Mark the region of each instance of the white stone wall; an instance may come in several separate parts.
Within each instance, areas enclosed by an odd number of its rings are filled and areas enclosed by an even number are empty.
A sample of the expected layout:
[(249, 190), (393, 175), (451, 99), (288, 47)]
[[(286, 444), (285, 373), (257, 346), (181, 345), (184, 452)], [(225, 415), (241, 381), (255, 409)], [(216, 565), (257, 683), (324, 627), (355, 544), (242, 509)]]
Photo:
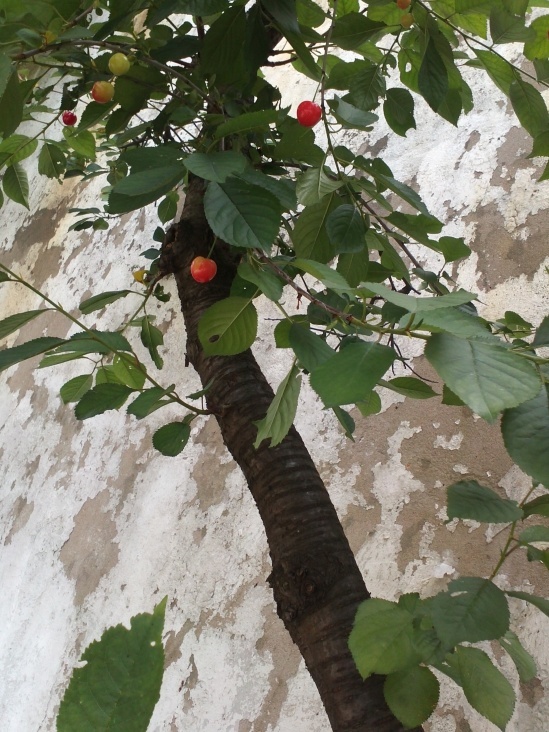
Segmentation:
[[(82, 650), (106, 628), (152, 608), (166, 594), (169, 598), (166, 617), (167, 671), (149, 732), (325, 732), (329, 729), (312, 682), (275, 613), (266, 578), (270, 570), (262, 526), (241, 474), (223, 447), (214, 421), (196, 420), (192, 442), (178, 458), (162, 457), (151, 446), (151, 433), (178, 412), (168, 407), (139, 422), (116, 411), (80, 423), (58, 397), (61, 384), (84, 370), (79, 361), (50, 369), (34, 371), (27, 362), (0, 375), (0, 669), (0, 716), (3, 732), (50, 732), (67, 679)], [(444, 526), (445, 485), (466, 475), (520, 498), (529, 482), (505, 456), (497, 427), (485, 425), (466, 410), (384, 396), (384, 415), (358, 421), (356, 444), (347, 441), (307, 388), (303, 390), (297, 425), (329, 487), (369, 587), (375, 595), (392, 599), (405, 591), (436, 592), (460, 574), (489, 572), (497, 560), (500, 540), (476, 524)], [(549, 183), (535, 183), (542, 168), (524, 158), (530, 146), (503, 98), (481, 75), (473, 76), (476, 107), (455, 129), (418, 104), (418, 129), (400, 139), (382, 125), (371, 135), (351, 138), (346, 143), (382, 154), (398, 178), (415, 184), (432, 212), (447, 222), (447, 235), (465, 235), (475, 253), (454, 271), (463, 287), (476, 289), (489, 317), (511, 308), (538, 323), (549, 308), (547, 231)], [(75, 314), (81, 299), (104, 290), (129, 287), (157, 223), (154, 208), (123, 218), (105, 233), (71, 232), (69, 207), (98, 205), (100, 182), (58, 184), (33, 176), (30, 213), (10, 202), (1, 210), (0, 259)], [(507, 657), (496, 658), (514, 681), (520, 698), (508, 732), (546, 732), (548, 719), (549, 619), (513, 601), (513, 627), (540, 664), (540, 680), (520, 687)], [(175, 296), (169, 304), (156, 306), (159, 321), (166, 323), (166, 366), (158, 378), (188, 394), (199, 386), (195, 373), (184, 365), (185, 337)], [(427, 728), (433, 732), (490, 732), (495, 728), (466, 706), (457, 688), (444, 684), (441, 707)], [(497, 583), (547, 595), (548, 584), (541, 569), (521, 558), (503, 569)], [(285, 373), (287, 354), (275, 350), (269, 335), (272, 323), (264, 318), (255, 352), (275, 387)], [(76, 330), (56, 314), (36, 320), (4, 343), (9, 346), (43, 335), (65, 335)], [(40, 300), (18, 285), (0, 283), (0, 317), (40, 306)], [(129, 298), (85, 318), (85, 324), (116, 327), (121, 312), (132, 312)], [(312, 93), (307, 81), (286, 86), (294, 103)], [(428, 374), (426, 364), (418, 357), (416, 367)]]

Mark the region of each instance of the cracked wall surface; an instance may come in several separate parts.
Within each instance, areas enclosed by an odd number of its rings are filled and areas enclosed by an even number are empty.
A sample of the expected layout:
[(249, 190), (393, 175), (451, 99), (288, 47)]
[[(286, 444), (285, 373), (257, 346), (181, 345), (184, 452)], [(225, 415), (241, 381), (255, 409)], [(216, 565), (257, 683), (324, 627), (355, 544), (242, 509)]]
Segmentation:
[[(164, 595), (169, 595), (165, 627), (166, 674), (150, 732), (327, 732), (329, 728), (314, 687), (276, 612), (266, 580), (270, 570), (263, 528), (242, 476), (225, 449), (214, 421), (195, 420), (190, 445), (176, 458), (162, 457), (150, 445), (153, 432), (178, 414), (171, 406), (139, 422), (121, 410), (79, 423), (58, 396), (61, 385), (84, 369), (74, 362), (41, 371), (34, 362), (15, 366), (0, 376), (0, 585), (3, 589), (0, 604), (0, 716), (3, 732), (50, 732), (72, 668), (84, 648), (106, 628), (152, 608)], [(445, 486), (463, 478), (475, 479), (511, 498), (521, 499), (530, 483), (505, 454), (497, 425), (488, 425), (464, 408), (443, 407), (438, 399), (417, 402), (384, 393), (382, 415), (358, 420), (354, 444), (348, 441), (306, 385), (302, 392), (297, 425), (328, 487), (372, 594), (392, 600), (404, 592), (436, 593), (458, 575), (489, 573), (498, 559), (503, 537), (473, 522), (445, 524)], [(347, 146), (383, 155), (396, 177), (416, 186), (431, 211), (447, 224), (445, 234), (465, 237), (474, 254), (451, 271), (463, 287), (479, 291), (482, 310), (489, 318), (513, 308), (537, 324), (549, 310), (548, 183), (537, 183), (541, 161), (525, 160), (530, 145), (504, 100), (482, 76), (470, 77), (477, 107), (453, 129), (420, 104), (417, 109), (418, 129), (398, 138), (382, 124), (369, 136), (345, 135)], [(98, 205), (100, 182), (66, 184), (34, 179), (30, 213), (10, 202), (1, 210), (0, 259), (75, 314), (80, 301), (100, 291), (127, 288), (158, 223), (154, 208), (120, 218), (107, 232), (69, 232), (71, 208)], [(546, 732), (549, 715), (549, 617), (512, 599), (513, 629), (539, 662), (539, 680), (520, 685), (507, 657), (497, 654), (497, 661), (513, 681), (519, 698), (509, 732)], [(185, 366), (185, 336), (176, 300), (151, 306), (166, 329), (166, 365), (158, 378), (188, 394), (200, 387), (195, 373)], [(491, 732), (495, 728), (468, 707), (457, 687), (443, 683), (440, 707), (426, 727), (427, 732)], [(272, 312), (264, 306), (255, 352), (271, 383), (276, 386), (286, 373), (289, 354), (276, 350), (270, 337)], [(549, 586), (541, 568), (517, 557), (496, 577), (499, 586), (548, 594)], [(76, 329), (58, 315), (48, 313), (5, 340), (8, 347), (42, 335), (66, 336)], [(40, 306), (37, 298), (19, 285), (0, 285), (1, 317)], [(133, 308), (128, 298), (86, 318), (86, 325), (112, 329)], [(406, 346), (420, 374), (436, 379), (416, 345)], [(294, 84), (288, 94), (293, 104), (311, 94), (307, 80)], [(425, 263), (436, 267), (437, 254)]]

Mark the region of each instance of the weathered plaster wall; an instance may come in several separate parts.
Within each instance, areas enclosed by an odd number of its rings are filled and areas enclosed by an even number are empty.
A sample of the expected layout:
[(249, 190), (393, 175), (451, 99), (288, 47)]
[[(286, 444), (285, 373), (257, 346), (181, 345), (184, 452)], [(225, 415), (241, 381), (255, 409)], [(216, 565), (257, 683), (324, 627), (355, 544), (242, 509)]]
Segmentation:
[[(83, 368), (75, 364), (35, 371), (26, 363), (2, 374), (0, 384), (0, 669), (0, 717), (3, 732), (50, 732), (71, 668), (86, 645), (111, 624), (125, 622), (169, 595), (166, 625), (167, 671), (150, 732), (328, 732), (328, 728), (314, 687), (274, 611), (266, 579), (270, 567), (261, 525), (240, 473), (225, 451), (214, 422), (195, 422), (192, 444), (175, 460), (161, 456), (151, 448), (151, 433), (173, 415), (162, 409), (141, 422), (114, 411), (82, 423), (59, 401), (59, 387)], [(489, 426), (463, 409), (441, 408), (437, 401), (415, 402), (385, 395), (383, 416), (358, 421), (356, 443), (349, 443), (305, 387), (297, 424), (326, 481), (372, 593), (391, 600), (407, 590), (431, 594), (460, 574), (487, 572), (495, 565), (502, 539), (475, 524), (445, 526), (445, 486), (466, 475), (515, 498), (522, 496), (529, 482), (504, 453), (497, 426)], [(540, 167), (524, 158), (529, 145), (504, 100), (483, 78), (474, 80), (476, 109), (454, 129), (420, 106), (417, 131), (398, 139), (382, 126), (374, 134), (346, 140), (348, 144), (382, 153), (397, 177), (415, 184), (433, 212), (447, 222), (449, 235), (464, 234), (476, 253), (453, 272), (464, 287), (477, 288), (489, 316), (513, 307), (537, 323), (549, 309), (547, 230), (549, 183), (535, 183)], [(96, 205), (100, 185), (95, 181), (83, 187), (72, 181), (62, 188), (41, 179), (33, 184), (30, 213), (9, 203), (1, 212), (1, 259), (74, 312), (81, 299), (102, 290), (127, 287), (157, 224), (154, 209), (124, 218), (105, 233), (70, 232), (69, 207)], [(519, 699), (510, 732), (545, 732), (549, 715), (549, 620), (518, 602), (513, 602), (513, 627), (539, 662), (540, 680), (518, 687)], [(159, 378), (189, 393), (199, 386), (193, 370), (184, 367), (185, 337), (175, 299), (158, 307), (159, 320), (171, 324), (166, 333), (166, 366)], [(427, 728), (433, 732), (489, 732), (495, 728), (466, 707), (458, 690), (445, 684), (440, 708)], [(497, 580), (500, 585), (547, 593), (549, 586), (540, 569), (521, 560), (507, 566)], [(263, 319), (256, 353), (274, 386), (284, 376), (288, 355), (275, 350), (268, 335), (271, 324)], [(0, 285), (0, 316), (39, 306), (37, 300), (20, 286)], [(11, 346), (33, 337), (73, 332), (59, 316), (36, 320), (6, 343)], [(115, 327), (121, 308), (130, 313), (129, 300), (85, 321)], [(306, 82), (290, 86), (293, 101), (310, 95)], [(414, 350), (417, 370), (430, 374), (426, 364)], [(507, 658), (498, 656), (501, 666), (515, 678)]]

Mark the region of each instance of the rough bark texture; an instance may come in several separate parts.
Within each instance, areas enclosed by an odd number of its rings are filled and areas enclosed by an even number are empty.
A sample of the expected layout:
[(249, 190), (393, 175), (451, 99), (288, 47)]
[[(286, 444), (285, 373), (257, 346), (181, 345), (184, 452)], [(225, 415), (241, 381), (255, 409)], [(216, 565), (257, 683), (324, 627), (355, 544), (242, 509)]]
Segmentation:
[(274, 394), (250, 351), (231, 357), (205, 357), (197, 336), (198, 321), (206, 308), (228, 295), (236, 269), (233, 250), (218, 242), (212, 255), (218, 265), (218, 275), (209, 285), (198, 284), (190, 277), (189, 266), (194, 256), (208, 254), (213, 238), (203, 212), (203, 182), (196, 178), (190, 184), (182, 217), (170, 242), (165, 245), (160, 267), (175, 274), (187, 332), (187, 357), (197, 371), (203, 384), (212, 384), (207, 394), (208, 406), (218, 421), (225, 444), (243, 471), (265, 527), (273, 568), (269, 579), (280, 616), (298, 647), (317, 686), (334, 731), (396, 732), (404, 729), (391, 713), (384, 700), (381, 677), (372, 677), (362, 682), (346, 644), (358, 604), (369, 596), (328, 493), (298, 433), (293, 428), (280, 445), (270, 449), (265, 442), (256, 450), (253, 446), (258, 431), (253, 422), (264, 417)]

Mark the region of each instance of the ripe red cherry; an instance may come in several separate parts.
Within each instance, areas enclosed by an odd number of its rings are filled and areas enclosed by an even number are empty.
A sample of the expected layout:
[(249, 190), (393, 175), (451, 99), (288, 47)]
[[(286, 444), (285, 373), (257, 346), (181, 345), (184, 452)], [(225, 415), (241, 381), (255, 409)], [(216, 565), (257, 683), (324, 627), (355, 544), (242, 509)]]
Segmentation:
[(192, 261), (190, 269), (192, 278), (199, 283), (205, 283), (210, 281), (215, 277), (217, 270), (217, 266), (214, 260), (202, 256), (198, 256)]
[(302, 101), (297, 108), (297, 118), (300, 125), (307, 127), (312, 127), (318, 123), (322, 116), (322, 110), (320, 106), (311, 101)]
[(396, 0), (396, 3), (399, 9), (406, 10), (411, 4), (411, 0)]
[(74, 126), (77, 121), (77, 116), (73, 111), (67, 110), (62, 113), (62, 121), (64, 125), (69, 126)]

